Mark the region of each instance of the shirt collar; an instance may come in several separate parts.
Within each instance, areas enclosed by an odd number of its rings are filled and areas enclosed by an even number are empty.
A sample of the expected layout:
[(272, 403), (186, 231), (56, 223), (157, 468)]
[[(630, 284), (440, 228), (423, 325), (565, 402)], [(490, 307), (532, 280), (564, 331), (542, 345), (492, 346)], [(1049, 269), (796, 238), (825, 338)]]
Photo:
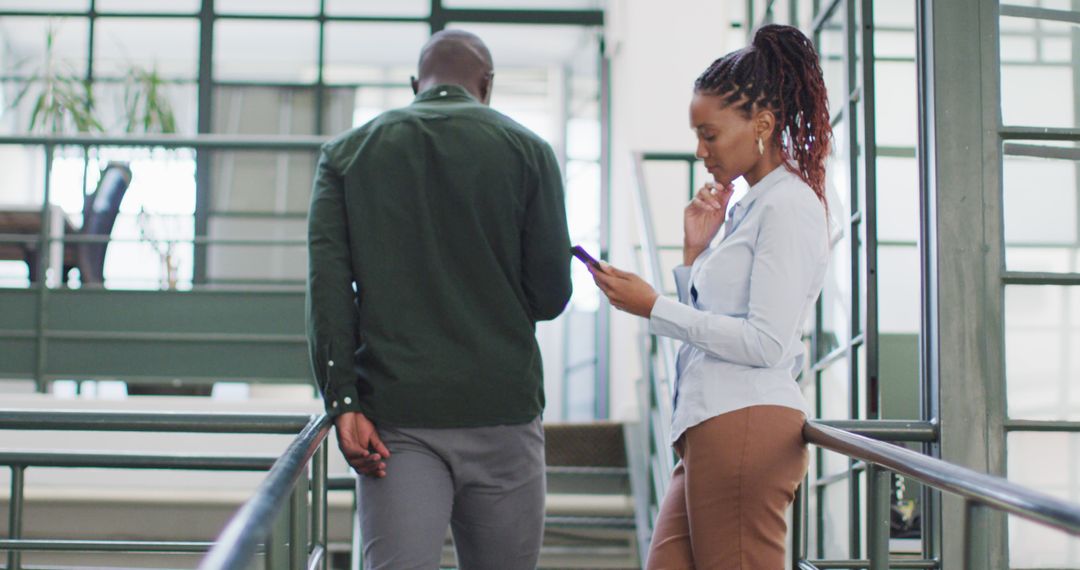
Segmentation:
[(792, 174), (784, 164), (781, 164), (755, 184), (749, 188), (746, 194), (735, 204), (739, 209), (744, 211), (755, 201), (761, 196), (777, 185), (780, 181), (785, 179)]
[(414, 102), (423, 102), (435, 100), (448, 100), (459, 101), (467, 99), (473, 101), (477, 101), (464, 87), (452, 84), (439, 84), (416, 95)]

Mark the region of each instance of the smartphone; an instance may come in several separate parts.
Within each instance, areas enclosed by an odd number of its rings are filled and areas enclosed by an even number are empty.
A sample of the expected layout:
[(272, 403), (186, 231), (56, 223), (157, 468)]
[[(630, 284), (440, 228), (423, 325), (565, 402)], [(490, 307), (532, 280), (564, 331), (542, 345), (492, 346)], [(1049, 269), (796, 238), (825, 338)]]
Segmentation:
[(595, 269), (601, 269), (599, 260), (598, 261), (588, 253), (580, 246), (573, 246), (570, 250), (571, 254), (587, 265)]

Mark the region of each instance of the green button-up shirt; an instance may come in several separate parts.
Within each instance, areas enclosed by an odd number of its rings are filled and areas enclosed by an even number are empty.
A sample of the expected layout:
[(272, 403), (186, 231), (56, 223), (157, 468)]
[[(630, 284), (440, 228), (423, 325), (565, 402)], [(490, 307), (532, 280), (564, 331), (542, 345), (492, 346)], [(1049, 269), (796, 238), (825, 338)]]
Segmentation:
[(420, 94), (410, 106), (388, 112), (322, 146), (309, 215), (308, 335), (313, 372), (331, 415), (357, 410), (380, 424), (407, 427), (463, 427), (525, 423), (539, 415), (544, 403), (540, 352), (535, 337), (535, 322), (559, 316), (570, 296), (569, 243), (561, 175), (551, 147), (528, 129), (473, 99), (461, 86), (441, 85)]

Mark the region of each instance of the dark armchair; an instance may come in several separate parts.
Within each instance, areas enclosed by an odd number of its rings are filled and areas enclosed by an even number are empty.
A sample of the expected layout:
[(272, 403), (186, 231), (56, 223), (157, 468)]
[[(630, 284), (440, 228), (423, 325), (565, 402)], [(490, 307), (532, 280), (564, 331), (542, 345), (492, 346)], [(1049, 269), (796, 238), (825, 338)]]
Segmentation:
[[(131, 182), (132, 172), (129, 166), (122, 162), (109, 162), (102, 171), (97, 187), (93, 193), (84, 198), (83, 223), (78, 235), (108, 238), (111, 234), (123, 198)], [(103, 280), (103, 267), (108, 244), (107, 240), (99, 242), (80, 242), (76, 244), (77, 262), (83, 284), (101, 284)], [(71, 268), (65, 267), (65, 274)]]

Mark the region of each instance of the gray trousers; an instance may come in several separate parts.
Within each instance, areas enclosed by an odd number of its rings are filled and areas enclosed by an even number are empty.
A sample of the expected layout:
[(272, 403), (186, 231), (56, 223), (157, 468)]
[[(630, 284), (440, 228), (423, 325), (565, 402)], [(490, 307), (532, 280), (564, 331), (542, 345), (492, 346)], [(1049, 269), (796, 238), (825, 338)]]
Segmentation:
[(536, 566), (542, 541), (546, 487), (543, 427), (539, 417), (527, 424), (472, 428), (435, 429), (379, 427), (379, 435), (390, 451), (385, 478), (360, 477), (358, 484), (358, 522), (362, 532), (363, 566), (366, 570), (432, 570), (438, 568), (448, 525), (452, 533), (460, 570), (533, 570)]

